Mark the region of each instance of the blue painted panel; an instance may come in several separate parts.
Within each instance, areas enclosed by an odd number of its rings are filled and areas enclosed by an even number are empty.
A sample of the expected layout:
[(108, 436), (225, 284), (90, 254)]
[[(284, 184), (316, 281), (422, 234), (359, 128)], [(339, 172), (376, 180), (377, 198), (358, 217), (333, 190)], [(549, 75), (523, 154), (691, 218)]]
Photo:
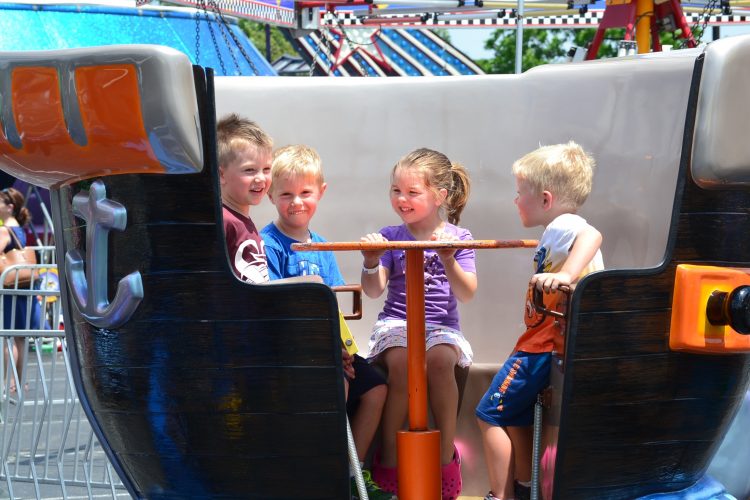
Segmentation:
[(468, 74), (466, 75), (476, 74), (466, 64), (429, 38), (419, 29), (407, 29), (408, 33), (411, 35), (439, 57), (443, 59), (450, 65), (462, 74)]
[[(196, 23), (199, 27), (200, 55), (199, 64), (213, 68), (218, 75), (276, 75), (275, 71), (245, 36), (237, 24), (228, 20), (228, 25), (222, 25), (213, 14), (209, 15), (210, 22), (206, 20), (206, 15), (201, 13), (197, 24), (196, 15), (188, 11), (152, 10), (112, 7), (64, 5), (36, 5), (2, 4), (0, 8), (0, 50), (46, 50), (116, 44), (130, 44), (139, 43), (165, 45), (186, 53), (195, 64), (198, 47), (196, 41)], [(237, 47), (235, 39), (242, 45), (242, 51)], [(252, 62), (248, 62), (243, 51)], [(233, 38), (228, 30), (232, 29)]]

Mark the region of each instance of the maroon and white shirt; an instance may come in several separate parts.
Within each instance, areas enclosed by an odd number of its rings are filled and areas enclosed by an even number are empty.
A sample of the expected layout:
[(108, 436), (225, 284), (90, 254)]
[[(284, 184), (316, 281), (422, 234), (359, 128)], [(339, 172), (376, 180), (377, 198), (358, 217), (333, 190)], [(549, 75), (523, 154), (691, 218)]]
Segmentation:
[(223, 222), (226, 241), (229, 257), (235, 274), (244, 281), (252, 283), (264, 283), (269, 281), (268, 269), (265, 254), (264, 243), (256, 227), (251, 219), (223, 205)]

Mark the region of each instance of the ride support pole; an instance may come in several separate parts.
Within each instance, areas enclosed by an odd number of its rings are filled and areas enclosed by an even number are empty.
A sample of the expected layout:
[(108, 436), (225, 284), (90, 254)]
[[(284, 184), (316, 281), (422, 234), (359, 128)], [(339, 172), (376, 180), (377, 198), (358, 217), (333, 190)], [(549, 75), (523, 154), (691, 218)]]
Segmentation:
[(405, 432), (399, 432), (397, 436), (398, 478), (398, 497), (402, 500), (439, 500), (441, 496), (440, 432), (436, 430), (428, 430), (427, 387), (425, 352), (424, 265), (424, 250), (420, 248), (405, 249), (406, 259), (407, 363), (409, 430)]
[(654, 15), (654, 4), (653, 0), (636, 0), (636, 34), (637, 50), (639, 54), (651, 52), (651, 19)]

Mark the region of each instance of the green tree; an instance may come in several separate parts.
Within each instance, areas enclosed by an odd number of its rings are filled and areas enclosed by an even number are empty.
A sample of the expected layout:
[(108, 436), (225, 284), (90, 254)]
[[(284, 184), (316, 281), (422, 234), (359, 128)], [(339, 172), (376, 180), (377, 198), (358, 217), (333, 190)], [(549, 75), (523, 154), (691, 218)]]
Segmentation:
[[(619, 41), (623, 39), (625, 31), (624, 29), (609, 29), (605, 31), (605, 36), (599, 49), (597, 57), (599, 59), (617, 56)], [(579, 47), (588, 47), (593, 40), (596, 32), (596, 28), (588, 28), (586, 29), (573, 30), (573, 36), (572, 45)]]
[(433, 28), (432, 31), (434, 34), (441, 38), (445, 41), (449, 43), (451, 43), (451, 38), (450, 33), (448, 29), (440, 28)]
[[(587, 47), (593, 39), (596, 32), (596, 28), (578, 29), (530, 29), (523, 29), (524, 45), (522, 56), (522, 67), (523, 71), (542, 64), (561, 62), (565, 60), (569, 49), (574, 46), (581, 47)], [(512, 29), (495, 30), (485, 44), (485, 48), (494, 52), (494, 57), (487, 59), (481, 59), (476, 62), (486, 73), (515, 73), (516, 31)], [(605, 34), (605, 38), (600, 46), (598, 58), (612, 57), (616, 56), (618, 44), (624, 35), (624, 29), (609, 29)]]
[[(567, 50), (566, 46), (569, 36), (565, 30), (523, 29), (524, 44), (521, 58), (523, 71), (539, 65), (563, 59)], [(503, 29), (494, 31), (485, 43), (485, 48), (494, 52), (494, 57), (490, 59), (478, 60), (477, 62), (486, 73), (515, 73), (516, 30)]]
[[(244, 19), (239, 20), (239, 26), (245, 33), (261, 54), (265, 56), (266, 52), (266, 45), (265, 24)], [(298, 56), (297, 52), (278, 27), (271, 26), (271, 60), (268, 62), (272, 62), (285, 54), (294, 56)]]

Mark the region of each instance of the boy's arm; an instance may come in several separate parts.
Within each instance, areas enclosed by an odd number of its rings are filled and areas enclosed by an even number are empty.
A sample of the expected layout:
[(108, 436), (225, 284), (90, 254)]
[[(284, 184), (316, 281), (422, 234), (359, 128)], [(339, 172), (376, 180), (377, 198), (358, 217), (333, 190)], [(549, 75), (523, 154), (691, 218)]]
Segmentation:
[(601, 233), (592, 226), (586, 225), (578, 234), (571, 248), (570, 252), (561, 269), (555, 273), (540, 273), (531, 277), (530, 284), (546, 292), (554, 291), (560, 286), (569, 286), (577, 281), (581, 273), (594, 257), (601, 246), (602, 238)]

